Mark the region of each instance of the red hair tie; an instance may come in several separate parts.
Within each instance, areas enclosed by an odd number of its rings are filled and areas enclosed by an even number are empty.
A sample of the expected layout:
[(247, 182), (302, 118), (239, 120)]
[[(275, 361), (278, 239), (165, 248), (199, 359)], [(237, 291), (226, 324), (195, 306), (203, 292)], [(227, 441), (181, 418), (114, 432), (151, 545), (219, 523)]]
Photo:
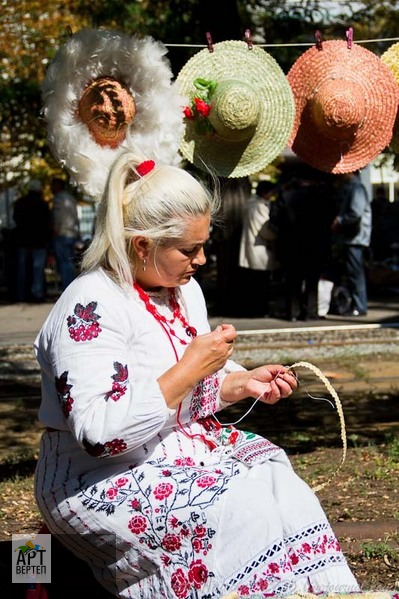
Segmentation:
[(152, 160), (146, 160), (139, 164), (136, 168), (136, 172), (142, 177), (149, 173), (151, 171), (152, 171), (155, 166), (155, 162)]

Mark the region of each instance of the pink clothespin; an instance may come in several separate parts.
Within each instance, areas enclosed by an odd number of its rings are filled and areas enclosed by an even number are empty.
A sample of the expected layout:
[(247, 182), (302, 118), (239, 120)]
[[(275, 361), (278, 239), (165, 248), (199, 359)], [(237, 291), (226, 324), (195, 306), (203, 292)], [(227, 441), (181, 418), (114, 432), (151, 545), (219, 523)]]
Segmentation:
[(245, 32), (245, 40), (248, 46), (249, 51), (250, 50), (253, 48), (252, 35), (250, 29), (246, 29)]
[(209, 52), (211, 52), (212, 53), (214, 51), (212, 38), (210, 32), (206, 32), (207, 45)]
[(322, 50), (322, 36), (320, 30), (316, 30), (315, 33), (316, 44), (316, 48), (319, 50)]
[(346, 31), (347, 45), (348, 49), (350, 49), (352, 48), (353, 38), (353, 28), (351, 27)]

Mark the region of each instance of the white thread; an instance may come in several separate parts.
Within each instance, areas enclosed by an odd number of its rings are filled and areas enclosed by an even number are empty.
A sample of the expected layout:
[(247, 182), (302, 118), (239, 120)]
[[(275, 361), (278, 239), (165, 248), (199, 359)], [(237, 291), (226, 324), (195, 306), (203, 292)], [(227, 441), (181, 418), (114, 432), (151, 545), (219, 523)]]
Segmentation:
[[(342, 405), (337, 393), (325, 375), (314, 365), (308, 362), (301, 361), (285, 368), (288, 370), (292, 370), (299, 367), (304, 367), (309, 369), (320, 378), (335, 401), (335, 406), (339, 415), (341, 431), (341, 437), (343, 445), (343, 452), (341, 461), (333, 473), (325, 482), (312, 487), (313, 492), (319, 491), (326, 487), (332, 480), (341, 468), (346, 460), (347, 450), (347, 441), (344, 415)], [(264, 393), (262, 393), (254, 402), (244, 415), (234, 422), (224, 424), (219, 421), (215, 414), (213, 414), (213, 418), (222, 426), (233, 426), (239, 423), (251, 412), (258, 401), (263, 397)], [(314, 399), (328, 401), (334, 408), (334, 404), (327, 398), (320, 398), (312, 397), (308, 392), (308, 396)]]
[(263, 393), (259, 396), (258, 396), (252, 405), (243, 416), (240, 417), (237, 421), (230, 423), (221, 423), (218, 419), (215, 414), (212, 414), (213, 418), (222, 426), (233, 426), (241, 422), (252, 410), (258, 401), (263, 397), (264, 393)]

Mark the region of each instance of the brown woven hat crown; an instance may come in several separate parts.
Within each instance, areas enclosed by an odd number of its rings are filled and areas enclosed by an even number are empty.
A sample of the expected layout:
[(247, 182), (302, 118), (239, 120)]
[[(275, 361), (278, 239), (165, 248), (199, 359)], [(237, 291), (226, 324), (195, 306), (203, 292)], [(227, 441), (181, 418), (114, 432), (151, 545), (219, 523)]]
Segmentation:
[(81, 119), (87, 126), (95, 141), (101, 146), (108, 146), (112, 148), (117, 148), (126, 136), (126, 130), (134, 118), (136, 111), (134, 98), (127, 88), (124, 84), (111, 77), (100, 77), (89, 84), (84, 91), (78, 105), (78, 112)]
[(295, 121), (289, 144), (292, 150), (301, 158), (313, 167), (327, 172), (336, 173), (352, 172), (363, 167), (376, 157), (391, 141), (399, 94), (399, 89), (388, 69), (375, 54), (355, 44), (350, 47), (345, 41), (334, 40), (321, 43), (321, 47), (312, 47), (299, 58), (291, 68), (287, 76), (293, 91), (296, 107)]
[(200, 131), (196, 119), (185, 118), (185, 132), (179, 149), (184, 157), (201, 169), (211, 171), (220, 176), (233, 178), (246, 176), (260, 171), (275, 158), (286, 146), (292, 129), (294, 116), (294, 101), (290, 86), (284, 73), (276, 61), (260, 47), (249, 48), (247, 42), (235, 41), (224, 41), (213, 45), (213, 52), (205, 49), (193, 56), (180, 71), (176, 81), (180, 93), (191, 101), (196, 95), (195, 80), (211, 81), (215, 85), (209, 101), (209, 113), (205, 117), (207, 127)]

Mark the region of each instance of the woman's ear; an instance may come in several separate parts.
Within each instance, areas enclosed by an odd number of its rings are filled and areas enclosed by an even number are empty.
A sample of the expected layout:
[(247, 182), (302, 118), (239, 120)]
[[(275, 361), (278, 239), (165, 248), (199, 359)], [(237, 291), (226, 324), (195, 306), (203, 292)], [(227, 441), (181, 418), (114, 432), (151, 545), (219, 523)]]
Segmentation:
[(146, 237), (142, 236), (138, 236), (133, 238), (132, 243), (134, 250), (136, 254), (139, 258), (140, 260), (144, 260), (148, 258), (149, 253), (150, 249), (149, 248), (150, 244), (148, 239)]

